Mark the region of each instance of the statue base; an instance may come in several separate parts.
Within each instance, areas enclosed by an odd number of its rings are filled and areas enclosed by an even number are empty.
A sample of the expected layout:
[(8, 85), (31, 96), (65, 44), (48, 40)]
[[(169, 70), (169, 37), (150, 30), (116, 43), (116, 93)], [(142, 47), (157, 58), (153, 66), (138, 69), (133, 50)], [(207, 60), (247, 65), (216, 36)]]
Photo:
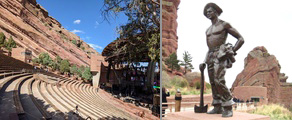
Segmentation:
[(194, 111), (185, 111), (183, 112), (178, 112), (170, 113), (166, 115), (166, 119), (164, 120), (270, 120), (270, 117), (268, 116), (252, 114), (241, 112), (239, 112), (233, 111), (233, 117), (224, 118), (223, 119), (222, 114), (214, 114), (198, 113), (194, 113)]

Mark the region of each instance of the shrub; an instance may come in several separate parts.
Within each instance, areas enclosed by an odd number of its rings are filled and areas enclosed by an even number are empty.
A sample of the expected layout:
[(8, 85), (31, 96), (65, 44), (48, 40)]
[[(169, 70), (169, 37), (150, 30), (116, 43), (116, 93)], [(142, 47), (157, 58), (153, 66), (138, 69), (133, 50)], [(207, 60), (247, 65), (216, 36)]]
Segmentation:
[(256, 110), (250, 111), (250, 113), (255, 114), (266, 115), (271, 117), (271, 120), (291, 120), (292, 118), (292, 113), (287, 109), (282, 106), (275, 104), (272, 104), (268, 105), (264, 105), (255, 109)]
[(78, 67), (75, 65), (74, 65), (70, 67), (70, 73), (76, 75), (78, 75)]
[(77, 46), (77, 41), (75, 40), (70, 41), (75, 45)]
[(34, 58), (33, 60), (32, 58), (32, 62), (35, 63), (39, 63), (39, 59), (38, 58)]
[(77, 70), (77, 72), (79, 77), (82, 77), (82, 74), (85, 68), (83, 65)]
[(53, 69), (51, 70), (59, 70), (59, 64), (55, 61), (51, 61), (52, 62), (48, 65)]
[(2, 31), (0, 34), (0, 48), (5, 46), (6, 38), (6, 37)]
[(63, 73), (71, 71), (70, 70), (70, 64), (68, 60), (62, 60), (60, 66), (60, 72)]
[(175, 86), (177, 88), (182, 88), (190, 86), (189, 85), (188, 81), (185, 79), (181, 77), (177, 76), (173, 77), (170, 81), (170, 84), (171, 86)]
[(7, 42), (5, 42), (5, 46), (8, 51), (11, 52), (12, 50), (12, 48), (16, 48), (16, 43), (12, 37), (11, 35)]
[(86, 81), (84, 82), (88, 82), (91, 81), (92, 77), (92, 75), (90, 71), (90, 68), (89, 67), (85, 67), (84, 71), (82, 73), (82, 78)]
[(52, 59), (50, 57), (48, 53), (41, 53), (40, 55), (39, 53), (38, 63), (42, 64), (43, 65), (47, 66), (51, 63)]
[(195, 82), (194, 87), (194, 88), (199, 89), (201, 88), (201, 83), (199, 82)]

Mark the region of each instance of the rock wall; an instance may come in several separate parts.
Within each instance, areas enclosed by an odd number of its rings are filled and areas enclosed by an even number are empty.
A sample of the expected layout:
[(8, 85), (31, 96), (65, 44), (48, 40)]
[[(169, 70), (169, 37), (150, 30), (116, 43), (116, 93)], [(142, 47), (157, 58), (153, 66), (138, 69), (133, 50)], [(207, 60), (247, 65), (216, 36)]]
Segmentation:
[(162, 52), (163, 50), (162, 56), (163, 58), (167, 57), (172, 53), (176, 52), (178, 47), (178, 43), (177, 28), (177, 23), (176, 18), (177, 20), (177, 14), (178, 6), (180, 2), (180, 0), (162, 0)]
[[(73, 33), (63, 28), (61, 24), (57, 20), (50, 16), (48, 12), (34, 0), (0, 0), (0, 32), (2, 32), (7, 36), (12, 36), (16, 42), (19, 47), (25, 48), (31, 50), (34, 57), (38, 56), (42, 52), (47, 52), (54, 59), (57, 55), (64, 59), (69, 59), (70, 62), (79, 65), (79, 66), (84, 65), (89, 66), (90, 62), (90, 54), (98, 54), (94, 49), (80, 39), (80, 37)], [(72, 40), (76, 40), (79, 46), (72, 44)]]
[(281, 67), (278, 61), (274, 55), (270, 55), (265, 47), (262, 46), (254, 48), (252, 51), (249, 52), (247, 57), (245, 59), (244, 66), (244, 70), (239, 74), (238, 75), (235, 81), (232, 86), (231, 90), (233, 91), (235, 87), (240, 86), (258, 86), (267, 87), (267, 93), (268, 103), (279, 103), (283, 104), (287, 107), (289, 107), (291, 102), (292, 102), (292, 91), (288, 92), (288, 90), (292, 90), (292, 86), (291, 83), (285, 83), (288, 78), (285, 74), (281, 73), (280, 72)]

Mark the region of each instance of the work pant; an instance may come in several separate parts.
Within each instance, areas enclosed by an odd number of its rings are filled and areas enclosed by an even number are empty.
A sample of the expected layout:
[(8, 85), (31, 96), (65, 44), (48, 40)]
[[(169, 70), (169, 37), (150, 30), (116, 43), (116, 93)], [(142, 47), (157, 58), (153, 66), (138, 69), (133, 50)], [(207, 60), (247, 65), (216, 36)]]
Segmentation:
[(232, 99), (232, 96), (230, 91), (225, 84), (226, 81), (225, 80), (224, 75), (225, 77), (226, 68), (224, 64), (219, 62), (220, 63), (215, 63), (213, 62), (208, 64), (208, 73), (211, 86), (212, 90), (212, 94), (213, 100), (212, 105), (218, 105), (220, 104), (222, 106), (232, 106), (233, 103), (231, 99)]

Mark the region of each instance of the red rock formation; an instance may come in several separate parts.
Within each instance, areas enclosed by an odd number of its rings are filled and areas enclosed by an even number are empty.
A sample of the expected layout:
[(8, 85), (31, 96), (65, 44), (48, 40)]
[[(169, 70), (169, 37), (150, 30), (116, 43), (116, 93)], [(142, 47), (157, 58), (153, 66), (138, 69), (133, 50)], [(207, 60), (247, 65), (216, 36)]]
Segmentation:
[[(190, 86), (193, 87), (194, 87), (197, 82), (200, 83), (201, 79), (201, 73), (197, 72), (188, 72), (190, 73), (186, 73), (184, 76), (188, 81)], [(204, 89), (205, 91), (207, 89), (206, 84), (206, 79), (207, 79), (205, 75)], [(206, 72), (205, 73), (206, 75)]]
[[(285, 104), (286, 107), (290, 106), (290, 102), (292, 102), (292, 92), (288, 93), (286, 89), (292, 90), (292, 85), (286, 82), (287, 76), (286, 78), (285, 74), (280, 73), (281, 66), (278, 62), (278, 61), (274, 55), (270, 55), (265, 47), (261, 46), (262, 47), (257, 47), (250, 51), (247, 57), (245, 58), (244, 69), (237, 77), (235, 81), (232, 86), (231, 90), (233, 91), (235, 87), (240, 86), (258, 86), (267, 87), (267, 94), (268, 102), (271, 103), (280, 103)], [(287, 99), (290, 98), (290, 100)]]
[[(63, 28), (61, 24), (55, 19), (51, 17), (47, 11), (34, 0), (0, 0), (0, 32), (2, 32), (7, 36), (12, 36), (18, 45), (19, 46), (31, 50), (34, 57), (38, 56), (39, 53), (43, 52), (47, 52), (53, 59), (58, 55), (64, 59), (69, 59), (70, 62), (79, 65), (90, 65), (90, 53), (98, 54), (94, 49), (80, 39), (80, 37), (69, 31)], [(72, 44), (72, 40), (76, 40), (82, 46), (78, 47), (76, 45)], [(80, 49), (84, 47), (84, 50)]]
[(177, 33), (177, 20), (176, 22), (177, 16), (177, 11), (180, 0), (163, 0), (162, 3), (162, 46), (163, 51), (162, 56), (164, 57), (168, 57), (171, 53), (176, 52), (178, 46), (177, 41), (178, 40)]

